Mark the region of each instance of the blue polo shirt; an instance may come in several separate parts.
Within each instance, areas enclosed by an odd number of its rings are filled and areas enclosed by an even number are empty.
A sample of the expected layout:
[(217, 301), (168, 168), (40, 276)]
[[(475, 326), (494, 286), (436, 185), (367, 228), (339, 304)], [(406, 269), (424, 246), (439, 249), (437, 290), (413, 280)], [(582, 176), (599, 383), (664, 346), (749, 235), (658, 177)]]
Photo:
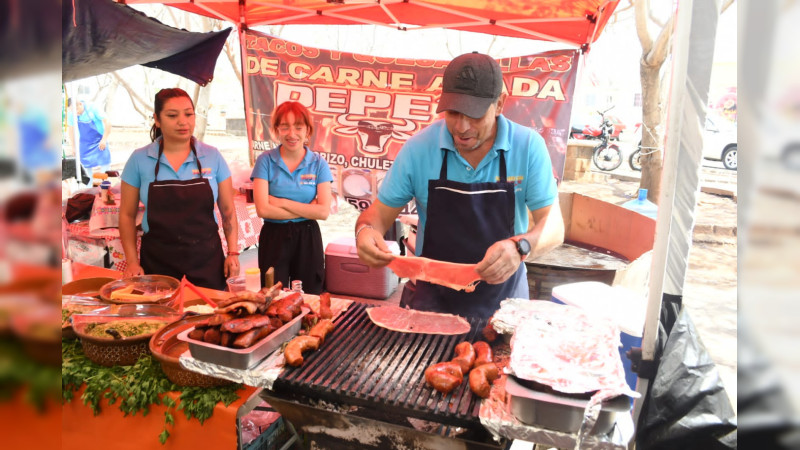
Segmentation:
[[(149, 230), (147, 211), (149, 186), (155, 179), (155, 167), (158, 155), (159, 137), (156, 141), (133, 152), (126, 163), (121, 176), (121, 180), (139, 189), (139, 197), (145, 208), (142, 224), (142, 229), (146, 234)], [(218, 197), (218, 184), (231, 176), (230, 170), (224, 158), (217, 149), (195, 139), (195, 146), (200, 163), (203, 170), (203, 177), (209, 180), (215, 203)], [(190, 180), (199, 176), (194, 154), (190, 152), (187, 158), (176, 173), (163, 154), (160, 160), (160, 167), (157, 181), (174, 180)]]
[(505, 152), (507, 179), (515, 183), (515, 214), (514, 233), (519, 234), (526, 232), (528, 227), (528, 209), (535, 210), (553, 204), (558, 193), (550, 157), (543, 138), (535, 131), (511, 121), (500, 115), (497, 121), (498, 126), (496, 138), (492, 148), (475, 169), (456, 151), (452, 136), (449, 132), (443, 119), (436, 121), (410, 138), (403, 146), (382, 184), (377, 198), (389, 207), (399, 208), (416, 198), (419, 226), (416, 241), (416, 254), (421, 255), (423, 246), (428, 204), (428, 180), (439, 179), (443, 156), (447, 154), (448, 180), (466, 183), (489, 182), (499, 181), (499, 152)]
[[(312, 151), (305, 147), (306, 151), (302, 161), (293, 173), (289, 171), (280, 154), (280, 147), (276, 147), (260, 155), (256, 160), (251, 179), (259, 178), (269, 181), (269, 194), (276, 197), (283, 198), (302, 203), (309, 203), (317, 197), (317, 184), (334, 181), (328, 162), (317, 153)], [(282, 220), (263, 219), (270, 222), (296, 222), (308, 220), (304, 218)]]

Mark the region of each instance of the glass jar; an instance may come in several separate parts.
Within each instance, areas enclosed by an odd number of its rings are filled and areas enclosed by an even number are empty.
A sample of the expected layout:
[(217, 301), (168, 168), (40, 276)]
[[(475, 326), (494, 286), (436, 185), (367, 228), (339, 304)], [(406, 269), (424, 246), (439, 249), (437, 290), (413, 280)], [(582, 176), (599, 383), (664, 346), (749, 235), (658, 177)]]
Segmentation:
[(292, 281), (291, 282), (291, 290), (294, 292), (298, 292), (303, 293), (302, 285), (302, 281), (300, 280), (294, 280)]

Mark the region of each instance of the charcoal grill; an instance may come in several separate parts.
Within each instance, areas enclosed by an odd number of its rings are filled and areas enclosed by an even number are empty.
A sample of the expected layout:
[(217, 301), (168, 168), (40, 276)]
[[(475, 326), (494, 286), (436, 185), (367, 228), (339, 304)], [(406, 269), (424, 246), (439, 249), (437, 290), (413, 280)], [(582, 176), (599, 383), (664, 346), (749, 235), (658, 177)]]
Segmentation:
[[(470, 391), (467, 379), (451, 393), (444, 395), (426, 385), (423, 372), (429, 365), (453, 359), (455, 345), (464, 340), (472, 342), (481, 339), (480, 332), (486, 324), (486, 319), (468, 318), (472, 330), (465, 335), (447, 336), (395, 332), (372, 324), (366, 312), (368, 305), (356, 303), (336, 320), (334, 330), (317, 352), (306, 354), (305, 363), (299, 368), (285, 368), (274, 383), (272, 391), (263, 391), (262, 396), (306, 435), (311, 434), (317, 448), (355, 448), (351, 440), (335, 442), (342, 435), (341, 428), (347, 428), (349, 435), (358, 434), (352, 427), (367, 427), (370, 434), (383, 429), (388, 435), (373, 441), (375, 449), (394, 445), (409, 448), (429, 448), (435, 436), (420, 436), (416, 433), (434, 434), (445, 441), (434, 443), (439, 447), (449, 442), (460, 448), (498, 448), (481, 424), (478, 415), (481, 400)], [(408, 418), (417, 419), (438, 425), (423, 432), (410, 426)], [(358, 442), (358, 448), (370, 447), (364, 442)]]

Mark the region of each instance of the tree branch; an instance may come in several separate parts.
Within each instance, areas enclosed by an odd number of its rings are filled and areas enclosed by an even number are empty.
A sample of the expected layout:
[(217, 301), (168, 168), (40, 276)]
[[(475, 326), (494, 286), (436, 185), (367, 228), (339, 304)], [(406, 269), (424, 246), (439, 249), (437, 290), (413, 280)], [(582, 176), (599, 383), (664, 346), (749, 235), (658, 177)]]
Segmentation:
[(654, 66), (660, 66), (665, 60), (668, 53), (669, 44), (673, 31), (673, 25), (675, 16), (674, 12), (670, 17), (670, 18), (662, 29), (652, 49), (646, 56), (646, 64)]
[(138, 102), (144, 106), (146, 112), (141, 114), (146, 118), (148, 117), (148, 113), (153, 111), (151, 106), (149, 106), (149, 103), (142, 99), (130, 85), (116, 72), (112, 72), (112, 74), (119, 83), (128, 93), (131, 98), (135, 108), (141, 113), (140, 109), (136, 107), (136, 102)]
[(653, 46), (652, 38), (647, 29), (647, 24), (648, 6), (646, 1), (639, 0), (634, 3), (636, 29), (643, 51), (643, 55), (648, 55)]
[(613, 16), (617, 16), (620, 13), (633, 8), (634, 6), (632, 0), (629, 0), (627, 1), (628, 5), (623, 8), (619, 8), (615, 9)]
[(721, 14), (727, 10), (734, 2), (734, 0), (725, 0), (720, 10), (720, 14)]
[(228, 59), (230, 63), (231, 67), (238, 79), (241, 86), (243, 81), (242, 77), (241, 66), (237, 64), (235, 54), (229, 40), (226, 40), (225, 47), (225, 52)]
[(649, 19), (653, 21), (656, 24), (661, 27), (665, 27), (665, 23), (659, 18), (655, 16), (653, 11), (652, 9), (648, 11), (648, 15)]

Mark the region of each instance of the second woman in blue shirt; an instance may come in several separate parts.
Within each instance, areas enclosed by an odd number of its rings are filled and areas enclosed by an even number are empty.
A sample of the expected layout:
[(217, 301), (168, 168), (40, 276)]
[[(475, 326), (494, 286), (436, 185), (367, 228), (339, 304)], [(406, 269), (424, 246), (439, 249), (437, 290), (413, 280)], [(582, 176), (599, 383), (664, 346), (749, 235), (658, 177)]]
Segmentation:
[(320, 294), (324, 286), (324, 253), (321, 234), (317, 220), (326, 220), (330, 212), (332, 175), (327, 162), (306, 146), (313, 132), (313, 123), (308, 109), (298, 102), (284, 102), (276, 108), (271, 117), (271, 132), (281, 145), (262, 154), (257, 158), (251, 177), (254, 182), (254, 199), (258, 215), (265, 220), (260, 234), (258, 259), (262, 282), (267, 268), (274, 267), (274, 282), (281, 281), (285, 287), (293, 280), (302, 280), (305, 293)]

